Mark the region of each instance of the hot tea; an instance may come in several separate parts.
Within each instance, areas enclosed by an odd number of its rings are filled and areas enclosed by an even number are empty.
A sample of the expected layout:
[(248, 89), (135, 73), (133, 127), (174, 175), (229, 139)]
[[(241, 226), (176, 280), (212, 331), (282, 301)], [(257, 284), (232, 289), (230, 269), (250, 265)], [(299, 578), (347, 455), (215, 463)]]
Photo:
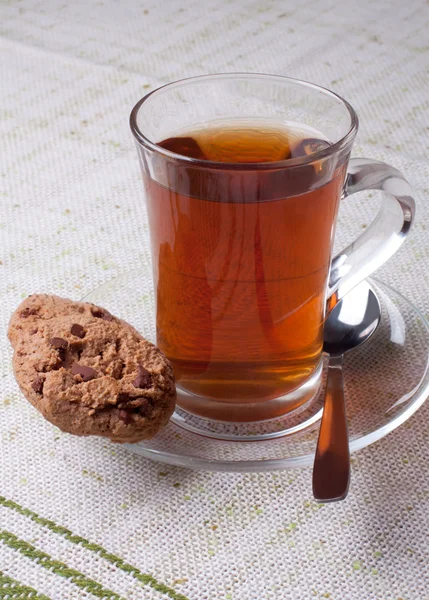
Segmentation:
[[(345, 165), (320, 160), (294, 166), (294, 159), (322, 151), (331, 145), (315, 130), (294, 124), (275, 126), (262, 123), (223, 123), (185, 132), (161, 141), (158, 145), (173, 153), (194, 159), (176, 166), (172, 160), (154, 166), (162, 175), (155, 178), (144, 172), (152, 247), (155, 289), (157, 300), (157, 343), (173, 364), (178, 386), (189, 393), (178, 401), (191, 412), (223, 420), (249, 420), (274, 417), (272, 402), (264, 413), (264, 402), (287, 394), (304, 383), (320, 364), (326, 299), (326, 283), (330, 266), (333, 230), (345, 175)], [(241, 415), (230, 407), (245, 404)], [(295, 408), (289, 405), (282, 412)]]

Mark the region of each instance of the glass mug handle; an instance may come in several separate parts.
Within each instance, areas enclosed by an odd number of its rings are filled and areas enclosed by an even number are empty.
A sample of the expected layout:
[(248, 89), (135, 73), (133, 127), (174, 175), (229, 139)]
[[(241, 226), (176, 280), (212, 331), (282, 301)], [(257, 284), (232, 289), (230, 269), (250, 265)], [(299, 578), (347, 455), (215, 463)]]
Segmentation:
[(412, 194), (412, 189), (408, 182), (398, 170), (383, 162), (370, 159), (358, 158), (351, 158), (349, 164), (344, 193), (344, 197), (366, 190), (379, 190), (383, 192), (383, 200), (380, 210), (371, 225), (353, 242), (336, 256), (332, 261), (328, 289), (328, 306), (329, 310), (349, 291), (371, 274), (388, 260), (400, 247), (409, 231), (415, 215), (415, 204)]

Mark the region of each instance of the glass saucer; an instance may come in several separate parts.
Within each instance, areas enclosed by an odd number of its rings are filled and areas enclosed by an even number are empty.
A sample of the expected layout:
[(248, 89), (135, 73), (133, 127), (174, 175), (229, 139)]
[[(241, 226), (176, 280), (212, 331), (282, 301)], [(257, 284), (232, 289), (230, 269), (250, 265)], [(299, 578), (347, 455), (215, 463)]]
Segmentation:
[[(400, 293), (375, 279), (369, 279), (370, 283), (381, 302), (382, 319), (377, 331), (367, 343), (346, 355), (344, 375), (351, 453), (382, 438), (406, 421), (423, 403), (429, 394), (429, 324), (421, 313)], [(323, 400), (323, 385), (317, 396), (297, 413), (263, 423), (243, 424), (213, 423), (191, 415), (178, 408), (166, 428), (151, 440), (123, 446), (132, 452), (157, 461), (189, 468), (216, 471), (268, 471), (312, 464), (318, 433), (318, 426)], [(151, 341), (155, 341), (155, 306), (150, 265), (118, 277), (94, 290), (83, 300), (99, 304), (130, 323)]]

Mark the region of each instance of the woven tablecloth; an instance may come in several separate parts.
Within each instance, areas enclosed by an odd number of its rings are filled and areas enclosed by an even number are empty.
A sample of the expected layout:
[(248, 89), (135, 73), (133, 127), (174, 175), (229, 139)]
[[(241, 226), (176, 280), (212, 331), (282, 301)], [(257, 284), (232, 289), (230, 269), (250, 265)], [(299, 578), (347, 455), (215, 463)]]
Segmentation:
[[(21, 299), (33, 292), (50, 292), (78, 299), (103, 282), (149, 261), (148, 229), (137, 157), (128, 125), (129, 110), (142, 95), (160, 84), (186, 76), (221, 71), (259, 71), (294, 76), (329, 87), (353, 103), (362, 121), (353, 154), (387, 161), (405, 173), (416, 191), (418, 218), (409, 240), (378, 276), (407, 295), (423, 312), (428, 310), (429, 194), (429, 10), (428, 1), (276, 0), (109, 1), (77, 0), (1, 0), (0, 5), (0, 289), (1, 293), (0, 348), (0, 598), (240, 600), (329, 598), (333, 600), (427, 600), (429, 596), (429, 402), (406, 425), (353, 457), (351, 493), (344, 503), (319, 507), (312, 499), (310, 468), (263, 474), (196, 473), (147, 461), (103, 440), (71, 437), (48, 424), (23, 398), (11, 374), (11, 351), (5, 336), (8, 318)], [(375, 201), (362, 195), (343, 202), (336, 241), (341, 246), (355, 237), (376, 211)]]

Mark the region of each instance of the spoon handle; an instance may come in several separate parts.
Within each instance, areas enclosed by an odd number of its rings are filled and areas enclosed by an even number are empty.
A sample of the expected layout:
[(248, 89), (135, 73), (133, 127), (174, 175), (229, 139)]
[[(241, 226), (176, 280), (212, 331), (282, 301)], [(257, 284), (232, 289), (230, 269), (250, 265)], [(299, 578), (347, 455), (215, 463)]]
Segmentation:
[(329, 357), (324, 407), (317, 446), (313, 470), (313, 494), (315, 499), (320, 502), (325, 502), (341, 500), (347, 496), (350, 477), (350, 459), (343, 382), (343, 355)]

